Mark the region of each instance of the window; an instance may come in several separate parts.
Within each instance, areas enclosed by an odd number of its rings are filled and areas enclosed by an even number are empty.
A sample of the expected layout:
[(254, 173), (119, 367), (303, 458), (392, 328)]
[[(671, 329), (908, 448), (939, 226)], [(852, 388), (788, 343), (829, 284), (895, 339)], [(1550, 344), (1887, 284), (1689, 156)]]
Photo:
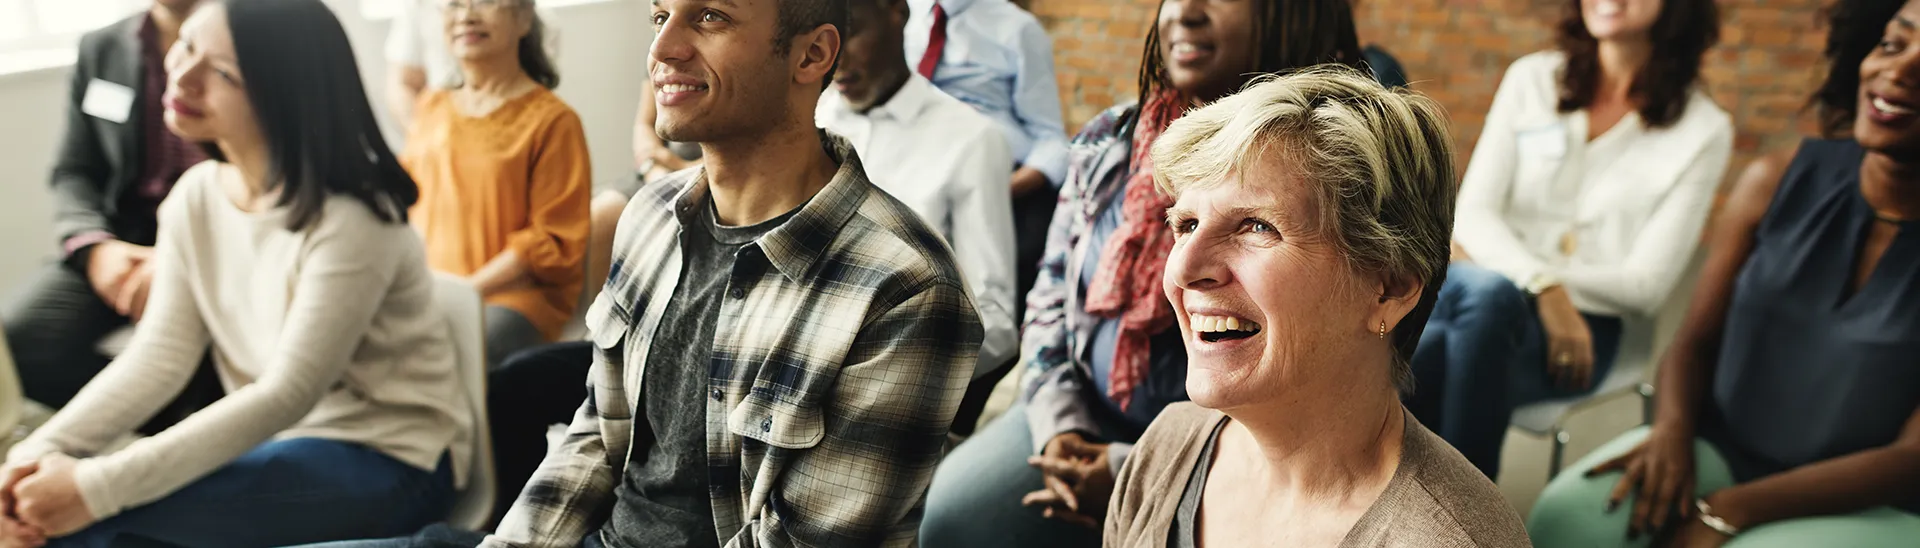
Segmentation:
[(112, 23), (134, 13), (151, 0), (0, 0), (0, 54), (36, 50), (73, 48), (80, 34)]

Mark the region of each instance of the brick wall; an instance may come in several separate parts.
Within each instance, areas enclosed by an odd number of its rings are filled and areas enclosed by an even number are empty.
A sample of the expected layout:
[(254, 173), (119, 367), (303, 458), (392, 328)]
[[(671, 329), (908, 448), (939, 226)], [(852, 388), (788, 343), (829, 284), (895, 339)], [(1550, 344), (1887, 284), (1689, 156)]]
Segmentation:
[[(1362, 42), (1380, 44), (1402, 62), (1415, 88), (1442, 103), (1450, 114), (1464, 161), (1478, 135), (1505, 66), (1522, 55), (1552, 46), (1552, 24), (1561, 16), (1562, 0), (1367, 0), (1355, 13)], [(1703, 72), (1716, 101), (1733, 115), (1738, 130), (1732, 176), (1755, 154), (1792, 143), (1807, 127), (1799, 108), (1822, 75), (1820, 52), (1825, 32), (1818, 13), (1825, 0), (1721, 0), (1723, 21), (1721, 45), (1709, 53)], [(1141, 46), (1157, 10), (1158, 0), (1031, 0), (1030, 7), (1054, 37), (1056, 69), (1070, 132), (1111, 104), (1134, 97)]]

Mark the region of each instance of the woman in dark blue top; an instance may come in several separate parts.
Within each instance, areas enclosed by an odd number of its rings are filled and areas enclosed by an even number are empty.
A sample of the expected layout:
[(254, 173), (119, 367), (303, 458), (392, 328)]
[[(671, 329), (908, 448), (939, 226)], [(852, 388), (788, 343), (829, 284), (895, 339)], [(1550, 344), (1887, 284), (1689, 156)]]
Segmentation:
[(1742, 176), (1717, 221), (1709, 256), (1685, 326), (1661, 366), (1656, 421), (1601, 448), (1549, 485), (1529, 518), (1529, 533), (1539, 546), (1622, 546), (1664, 536), (1667, 546), (1712, 547), (1737, 539), (1736, 546), (1913, 546), (1920, 541), (1920, 346), (1920, 0), (1844, 0), (1834, 11), (1827, 52), (1833, 71), (1816, 97), (1828, 135), (1851, 139), (1806, 141), (1793, 152), (1758, 161)]

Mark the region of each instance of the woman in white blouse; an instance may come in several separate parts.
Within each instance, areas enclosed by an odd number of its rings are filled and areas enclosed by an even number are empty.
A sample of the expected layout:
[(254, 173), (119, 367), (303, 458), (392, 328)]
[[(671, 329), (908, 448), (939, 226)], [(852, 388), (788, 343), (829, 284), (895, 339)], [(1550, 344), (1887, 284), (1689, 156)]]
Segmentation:
[(1698, 82), (1703, 53), (1718, 39), (1718, 16), (1713, 0), (1567, 0), (1570, 9), (1559, 29), (1559, 49), (1525, 56), (1509, 67), (1496, 95), (1461, 186), (1455, 231), (1455, 258), (1413, 364), (1419, 387), (1408, 406), (1491, 478), (1497, 477), (1500, 449), (1512, 408), (1534, 402), (1589, 393), (1611, 368), (1624, 322), (1649, 321), (1681, 277), (1694, 251), (1730, 154), (1734, 134), (1727, 114), (1713, 103)]
[[(321, 0), (230, 0), (202, 7), (183, 25), (178, 42), (167, 56), (166, 127), (187, 140), (205, 144), (212, 159), (184, 173), (161, 208), (150, 302), (129, 347), (47, 424), (11, 450), (0, 475), (0, 546), (273, 546), (401, 534), (445, 518), (470, 450), (471, 424), (458, 384), (447, 324), (438, 311), (422, 245), (405, 220), (419, 192), (391, 154), (374, 121), (346, 34)], [(209, 352), (226, 392), (222, 398), (164, 431), (111, 453), (110, 445), (142, 423), (180, 390)]]

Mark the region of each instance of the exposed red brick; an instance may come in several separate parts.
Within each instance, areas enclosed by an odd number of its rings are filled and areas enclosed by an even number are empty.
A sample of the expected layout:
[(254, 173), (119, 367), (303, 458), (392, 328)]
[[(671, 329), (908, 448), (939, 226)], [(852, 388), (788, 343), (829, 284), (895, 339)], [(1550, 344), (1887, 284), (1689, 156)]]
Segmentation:
[[(1554, 25), (1570, 0), (1366, 0), (1355, 15), (1362, 41), (1380, 44), (1400, 59), (1417, 88), (1442, 104), (1450, 114), (1463, 163), (1468, 158), (1504, 68), (1520, 56), (1552, 46)], [(1807, 126), (1799, 107), (1824, 72), (1819, 58), (1825, 31), (1818, 19), (1823, 0), (1720, 0), (1723, 18), (1721, 46), (1707, 55), (1705, 69), (1710, 95), (1734, 116), (1737, 130), (1735, 164), (1728, 169), (1729, 177), (1739, 173), (1746, 161), (1759, 153), (1791, 144)], [(1033, 0), (1030, 7), (1056, 41), (1056, 65), (1070, 133), (1113, 103), (1134, 97), (1141, 44), (1159, 6), (1159, 0)]]

